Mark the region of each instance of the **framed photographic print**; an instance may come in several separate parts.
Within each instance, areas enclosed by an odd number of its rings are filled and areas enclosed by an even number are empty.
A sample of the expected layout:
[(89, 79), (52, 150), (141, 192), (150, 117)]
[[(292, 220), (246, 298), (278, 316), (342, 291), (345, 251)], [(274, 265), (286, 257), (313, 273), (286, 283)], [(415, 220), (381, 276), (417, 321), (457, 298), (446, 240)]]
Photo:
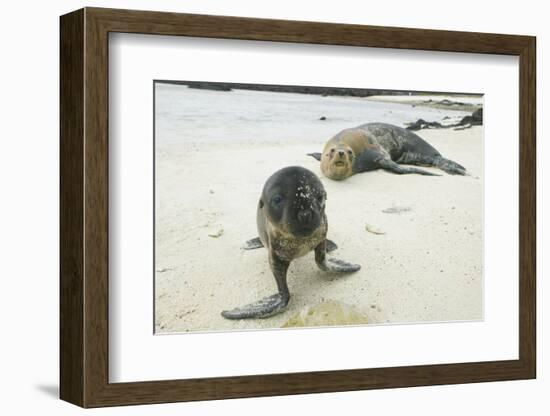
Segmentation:
[(89, 8), (61, 16), (61, 398), (84, 407), (91, 407), (522, 379), (536, 377), (535, 291), (536, 198), (535, 187), (535, 37)]

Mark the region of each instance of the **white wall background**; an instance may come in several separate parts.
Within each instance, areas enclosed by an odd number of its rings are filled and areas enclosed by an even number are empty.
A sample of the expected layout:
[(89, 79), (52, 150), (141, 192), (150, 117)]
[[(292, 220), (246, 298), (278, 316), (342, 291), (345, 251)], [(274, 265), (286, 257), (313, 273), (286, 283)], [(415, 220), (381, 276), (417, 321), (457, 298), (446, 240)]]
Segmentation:
[(350, 0), (332, 2), (280, 0), (267, 3), (250, 0), (232, 0), (224, 2), (213, 0), (174, 1), (162, 0), (88, 1), (53, 0), (48, 2), (4, 2), (1, 14), (0, 110), (0, 179), (3, 199), (0, 205), (0, 250), (2, 286), (0, 305), (1, 338), (0, 347), (0, 408), (3, 414), (21, 414), (32, 413), (64, 415), (77, 414), (84, 411), (57, 399), (58, 381), (58, 73), (59, 50), (58, 16), (84, 6), (94, 6), (334, 22), (536, 35), (538, 39), (538, 93), (539, 228), (538, 271), (539, 359), (537, 380), (345, 393), (146, 406), (87, 411), (88, 414), (144, 414), (167, 415), (254, 414), (271, 415), (309, 413), (332, 415), (344, 412), (351, 414), (389, 414), (456, 415), (488, 413), (502, 415), (528, 414), (533, 415), (547, 414), (550, 407), (550, 361), (545, 358), (544, 303), (550, 299), (543, 277), (543, 239), (550, 232), (547, 221), (543, 224), (541, 213), (548, 204), (543, 201), (543, 187), (549, 170), (540, 165), (550, 157), (550, 147), (543, 140), (544, 103), (550, 100), (545, 62), (550, 55), (550, 28), (544, 2), (529, 0), (507, 4), (465, 0), (448, 4), (438, 1), (393, 1), (370, 3)]

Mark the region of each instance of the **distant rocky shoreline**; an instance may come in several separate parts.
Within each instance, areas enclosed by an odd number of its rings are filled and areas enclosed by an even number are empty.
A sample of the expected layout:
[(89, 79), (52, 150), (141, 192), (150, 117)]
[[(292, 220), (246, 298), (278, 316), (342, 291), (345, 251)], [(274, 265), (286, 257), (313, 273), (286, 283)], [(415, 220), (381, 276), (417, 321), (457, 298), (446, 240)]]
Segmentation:
[(407, 127), (407, 129), (414, 131), (425, 129), (429, 129), (452, 128), (458, 130), (465, 129), (474, 126), (478, 126), (483, 124), (483, 108), (479, 108), (470, 115), (463, 117), (458, 123), (448, 124), (444, 124), (437, 122), (429, 122), (419, 118), (416, 122), (410, 123)]
[[(388, 90), (382, 89), (349, 88), (310, 86), (299, 86), (281, 85), (259, 84), (230, 83), (210, 82), (187, 81), (159, 80), (155, 82), (176, 85), (187, 85), (189, 88), (218, 91), (232, 91), (232, 89), (261, 91), (312, 94), (326, 96), (340, 96), (363, 97), (369, 97), (379, 95), (407, 95), (411, 94), (416, 95), (441, 95), (439, 96), (449, 95), (449, 93), (418, 91)], [(471, 94), (459, 94), (466, 96)]]

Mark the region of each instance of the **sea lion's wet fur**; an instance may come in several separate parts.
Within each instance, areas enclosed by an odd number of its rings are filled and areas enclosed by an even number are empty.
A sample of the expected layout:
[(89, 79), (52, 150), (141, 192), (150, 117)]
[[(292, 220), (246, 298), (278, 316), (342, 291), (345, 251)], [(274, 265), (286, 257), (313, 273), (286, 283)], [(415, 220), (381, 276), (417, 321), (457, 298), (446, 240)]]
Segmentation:
[(269, 178), (264, 186), (257, 208), (257, 224), (259, 239), (253, 239), (246, 243), (248, 249), (264, 247), (268, 250), (268, 260), (278, 288), (278, 293), (245, 306), (222, 312), (223, 317), (230, 319), (265, 318), (281, 312), (285, 309), (290, 299), (290, 293), (287, 285), (286, 274), (291, 261), (315, 250), (316, 265), (322, 270), (339, 273), (358, 271), (360, 266), (338, 260), (326, 258), (327, 246), (334, 249), (336, 245), (331, 242), (327, 243), (326, 237), (328, 228), (325, 212), (326, 193), (320, 180), (312, 172), (300, 167), (288, 167), (278, 171)]
[(265, 247), (272, 251), (281, 259), (289, 261), (302, 257), (313, 250), (326, 238), (327, 229), (326, 216), (324, 215), (320, 225), (311, 235), (303, 237), (293, 235), (287, 231), (282, 230), (276, 225), (269, 222), (266, 223), (266, 231), (265, 236), (267, 241), (263, 243)]
[(378, 169), (385, 169), (394, 173), (403, 174), (412, 173), (426, 175), (436, 175), (430, 172), (412, 167), (404, 167), (399, 164), (408, 164), (422, 166), (436, 167), (450, 174), (467, 175), (466, 169), (457, 163), (444, 158), (435, 148), (410, 130), (384, 123), (368, 123), (357, 127), (343, 130), (334, 136), (326, 143), (322, 154), (310, 154), (321, 161), (321, 170), (326, 177), (336, 180), (343, 180), (357, 173)]

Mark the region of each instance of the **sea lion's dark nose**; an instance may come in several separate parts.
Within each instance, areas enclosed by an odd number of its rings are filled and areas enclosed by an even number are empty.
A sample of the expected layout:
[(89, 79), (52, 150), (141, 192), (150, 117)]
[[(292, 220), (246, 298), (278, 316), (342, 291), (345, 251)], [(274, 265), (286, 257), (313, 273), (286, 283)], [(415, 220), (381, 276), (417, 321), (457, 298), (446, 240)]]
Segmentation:
[(312, 214), (310, 210), (303, 210), (298, 213), (298, 221), (301, 223), (306, 223), (310, 222), (312, 218)]
[(340, 157), (343, 157), (345, 153), (344, 151), (340, 150), (339, 149), (338, 153)]

